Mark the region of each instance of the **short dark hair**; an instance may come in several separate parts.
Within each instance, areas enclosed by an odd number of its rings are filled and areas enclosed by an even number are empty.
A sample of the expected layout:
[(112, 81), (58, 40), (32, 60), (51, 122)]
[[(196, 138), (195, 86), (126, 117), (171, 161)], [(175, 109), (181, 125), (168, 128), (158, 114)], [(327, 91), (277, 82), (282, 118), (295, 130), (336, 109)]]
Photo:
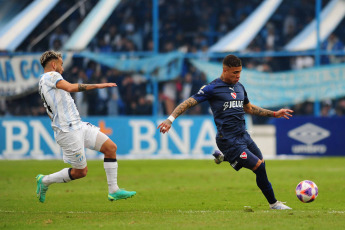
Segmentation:
[(54, 50), (52, 50), (44, 52), (40, 58), (40, 62), (43, 68), (45, 68), (46, 65), (49, 61), (57, 59), (62, 58), (62, 57), (61, 53), (53, 51)]
[(238, 67), (242, 66), (242, 64), (241, 59), (234, 55), (227, 55), (223, 60), (223, 65), (227, 66), (231, 68), (232, 67)]

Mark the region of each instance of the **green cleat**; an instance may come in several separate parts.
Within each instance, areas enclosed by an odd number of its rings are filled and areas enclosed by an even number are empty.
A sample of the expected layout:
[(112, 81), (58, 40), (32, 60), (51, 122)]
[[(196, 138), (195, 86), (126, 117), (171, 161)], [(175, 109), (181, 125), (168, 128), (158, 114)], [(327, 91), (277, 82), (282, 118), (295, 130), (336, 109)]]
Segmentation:
[(36, 176), (37, 188), (36, 192), (40, 202), (44, 203), (45, 201), (45, 196), (48, 189), (48, 186), (44, 185), (42, 181), (42, 180), (44, 176), (45, 175), (40, 174)]
[(134, 191), (128, 191), (121, 189), (119, 189), (119, 190), (113, 193), (109, 194), (108, 195), (108, 200), (111, 201), (117, 200), (130, 198), (131, 197), (135, 195), (137, 193)]

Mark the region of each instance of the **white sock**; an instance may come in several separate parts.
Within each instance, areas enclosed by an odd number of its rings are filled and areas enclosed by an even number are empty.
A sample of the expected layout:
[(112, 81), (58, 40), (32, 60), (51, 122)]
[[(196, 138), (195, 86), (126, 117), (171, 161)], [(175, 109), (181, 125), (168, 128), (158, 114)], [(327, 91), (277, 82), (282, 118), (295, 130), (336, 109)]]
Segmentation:
[(60, 171), (56, 172), (52, 174), (47, 175), (43, 177), (42, 181), (44, 185), (49, 186), (50, 184), (57, 183), (65, 183), (71, 181), (71, 179), (69, 175), (69, 168), (65, 168)]
[(106, 174), (107, 178), (108, 188), (109, 193), (113, 193), (117, 191), (119, 188), (117, 184), (117, 174), (118, 164), (115, 160), (115, 162), (104, 162), (104, 167)]

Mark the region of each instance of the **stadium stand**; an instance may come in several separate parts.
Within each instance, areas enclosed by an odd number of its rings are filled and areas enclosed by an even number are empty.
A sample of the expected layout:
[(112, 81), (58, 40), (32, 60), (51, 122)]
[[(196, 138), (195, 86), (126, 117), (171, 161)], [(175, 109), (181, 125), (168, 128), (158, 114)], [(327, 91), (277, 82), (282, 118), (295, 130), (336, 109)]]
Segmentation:
[[(252, 0), (245, 3), (241, 1), (214, 0), (179, 0), (175, 1), (161, 0), (159, 4), (159, 53), (165, 53), (176, 51), (180, 51), (200, 60), (220, 61), (220, 58), (208, 56), (208, 49), (230, 31), (239, 25), (261, 4), (261, 0)], [(141, 74), (117, 70), (100, 64), (93, 60), (75, 55), (71, 67), (65, 70), (65, 76), (69, 81), (88, 83), (108, 81), (115, 81), (119, 87), (115, 89), (88, 92), (83, 95), (75, 94), (75, 100), (82, 116), (105, 115), (151, 115), (154, 100), (150, 81)], [(97, 53), (117, 53), (120, 58), (137, 59), (141, 56), (136, 54), (142, 52), (152, 53), (154, 49), (152, 33), (153, 28), (152, 1), (148, 0), (122, 0), (117, 6), (87, 46), (85, 50)], [(244, 53), (274, 51), (279, 52), (283, 50), (285, 45), (299, 33), (315, 16), (315, 8), (314, 1), (302, 0), (283, 1), (274, 13), (245, 50)], [(36, 44), (32, 43), (41, 34), (50, 29), (67, 11), (81, 1), (74, 1), (60, 1), (57, 5), (19, 45), (15, 52), (40, 52), (50, 49), (61, 51), (74, 32), (92, 10), (99, 1), (93, 0), (82, 1), (79, 7)], [(207, 81), (205, 74), (193, 66), (186, 57), (181, 73), (175, 80), (159, 82), (159, 115), (169, 114), (175, 105), (194, 93)], [(315, 62), (313, 54), (309, 52), (307, 55), (257, 56), (242, 56), (245, 68), (269, 73), (290, 70), (297, 70), (314, 66)], [(36, 116), (45, 115), (45, 111), (41, 104), (39, 95), (35, 92), (19, 98), (0, 99), (0, 115), (5, 116), (29, 115)], [(345, 19), (343, 18), (335, 29), (327, 39), (323, 41), (321, 48), (324, 50), (344, 52), (345, 32)], [(345, 116), (345, 98), (335, 98), (321, 102), (321, 116)], [(296, 115), (312, 115), (314, 111), (312, 101), (306, 101), (300, 104), (287, 105), (294, 109)], [(321, 61), (322, 65), (345, 62), (345, 57), (344, 53), (337, 55), (322, 55)], [(190, 110), (189, 114), (208, 114), (209, 110), (206, 104)], [(16, 5), (18, 9), (22, 9), (32, 1), (20, 1), (21, 5)], [(0, 2), (9, 8), (14, 6), (14, 1)], [(7, 50), (3, 50), (1, 56), (12, 55)], [(322, 7), (326, 6), (331, 0), (322, 0)], [(7, 18), (11, 16), (0, 12), (0, 17)], [(255, 123), (264, 123), (269, 121), (261, 119)]]

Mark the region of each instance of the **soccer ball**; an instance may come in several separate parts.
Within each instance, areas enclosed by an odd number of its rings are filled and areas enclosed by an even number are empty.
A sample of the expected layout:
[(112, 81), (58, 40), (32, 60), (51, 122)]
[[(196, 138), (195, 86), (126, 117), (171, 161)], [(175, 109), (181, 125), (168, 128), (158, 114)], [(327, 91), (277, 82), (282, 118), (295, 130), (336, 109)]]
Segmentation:
[(308, 203), (314, 201), (318, 195), (318, 188), (316, 184), (312, 181), (308, 180), (304, 180), (299, 183), (296, 188), (296, 195), (298, 199), (304, 203)]

